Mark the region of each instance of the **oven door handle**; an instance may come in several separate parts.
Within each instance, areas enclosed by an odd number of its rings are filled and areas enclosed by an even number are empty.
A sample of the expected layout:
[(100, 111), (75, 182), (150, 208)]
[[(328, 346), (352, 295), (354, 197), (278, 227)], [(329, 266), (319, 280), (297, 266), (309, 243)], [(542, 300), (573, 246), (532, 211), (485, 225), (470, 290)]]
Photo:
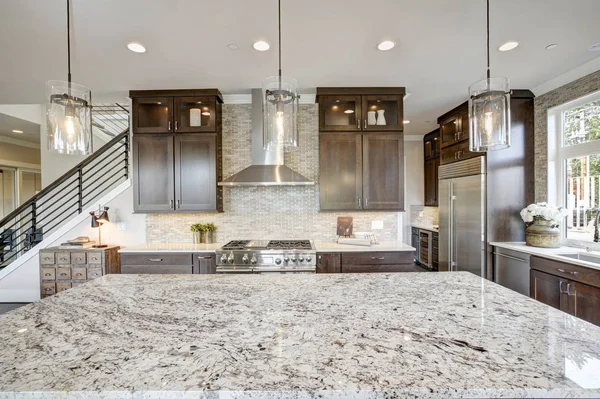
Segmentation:
[(255, 267), (254, 270), (256, 272), (269, 272), (278, 273), (285, 272), (289, 273), (298, 272), (304, 272), (302, 273), (310, 272), (314, 273), (316, 272), (316, 268), (281, 268), (259, 267)]
[(253, 273), (253, 270), (251, 269), (232, 269), (226, 268), (228, 269), (223, 269), (217, 268), (216, 271), (217, 274), (223, 273), (221, 274), (230, 273), (234, 273), (238, 274), (245, 273)]

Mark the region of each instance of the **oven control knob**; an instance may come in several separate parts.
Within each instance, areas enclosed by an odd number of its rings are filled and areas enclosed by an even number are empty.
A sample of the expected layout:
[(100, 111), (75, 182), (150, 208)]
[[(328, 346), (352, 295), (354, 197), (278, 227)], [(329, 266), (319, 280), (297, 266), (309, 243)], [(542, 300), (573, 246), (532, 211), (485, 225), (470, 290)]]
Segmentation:
[(234, 262), (234, 258), (233, 254), (230, 254), (228, 258), (229, 263), (233, 264)]
[(312, 260), (311, 256), (307, 256), (306, 259), (307, 262), (311, 262)]
[(284, 260), (286, 263), (289, 262), (290, 258), (288, 256), (284, 256)]
[(275, 261), (276, 264), (279, 265), (283, 262), (282, 261), (280, 258), (276, 258)]
[(249, 260), (248, 255), (246, 254), (244, 254), (242, 259), (243, 263), (247, 264)]
[(297, 260), (295, 255), (293, 255), (290, 260), (293, 262), (296, 262)]
[(250, 261), (253, 265), (257, 263), (257, 258), (253, 255)]
[(220, 259), (221, 264), (222, 263), (226, 263), (227, 261), (227, 256), (224, 254), (223, 254)]
[(304, 260), (305, 259), (301, 256), (299, 256), (298, 260), (299, 262), (303, 262)]

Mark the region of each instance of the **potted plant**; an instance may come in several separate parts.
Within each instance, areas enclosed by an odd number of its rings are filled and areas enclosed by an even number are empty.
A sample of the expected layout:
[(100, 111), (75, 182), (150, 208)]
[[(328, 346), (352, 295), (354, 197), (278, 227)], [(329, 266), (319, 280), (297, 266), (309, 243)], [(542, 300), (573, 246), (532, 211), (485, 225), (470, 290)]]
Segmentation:
[(526, 245), (547, 248), (556, 248), (560, 247), (560, 232), (558, 228), (561, 221), (568, 215), (568, 211), (562, 207), (549, 206), (546, 202), (531, 204), (522, 210), (520, 214), (527, 226), (526, 233)]
[(193, 234), (193, 244), (197, 244), (202, 242), (202, 233), (204, 230), (204, 225), (200, 223), (195, 223), (190, 226), (190, 229)]
[(216, 230), (216, 226), (212, 223), (208, 223), (203, 225), (204, 229), (205, 237), (204, 243), (205, 241), (208, 245), (214, 242), (214, 231)]

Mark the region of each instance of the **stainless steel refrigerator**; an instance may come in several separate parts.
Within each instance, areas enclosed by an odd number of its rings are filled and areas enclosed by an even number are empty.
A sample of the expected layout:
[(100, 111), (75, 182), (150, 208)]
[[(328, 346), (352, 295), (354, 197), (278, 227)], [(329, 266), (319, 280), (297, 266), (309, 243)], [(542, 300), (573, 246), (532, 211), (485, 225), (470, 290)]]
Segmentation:
[(482, 277), (486, 277), (486, 177), (485, 156), (475, 158), (440, 166), (439, 171), (439, 271), (467, 271)]

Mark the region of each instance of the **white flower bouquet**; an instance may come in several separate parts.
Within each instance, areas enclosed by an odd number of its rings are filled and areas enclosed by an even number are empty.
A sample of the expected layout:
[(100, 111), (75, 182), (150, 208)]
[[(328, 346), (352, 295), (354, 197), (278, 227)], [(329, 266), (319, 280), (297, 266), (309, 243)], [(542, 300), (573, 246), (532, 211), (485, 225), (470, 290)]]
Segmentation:
[(561, 221), (568, 215), (568, 210), (562, 207), (549, 206), (546, 202), (541, 202), (539, 203), (531, 204), (525, 208), (520, 213), (521, 217), (526, 224), (530, 224), (537, 220), (543, 220), (551, 222), (553, 227), (559, 226)]

